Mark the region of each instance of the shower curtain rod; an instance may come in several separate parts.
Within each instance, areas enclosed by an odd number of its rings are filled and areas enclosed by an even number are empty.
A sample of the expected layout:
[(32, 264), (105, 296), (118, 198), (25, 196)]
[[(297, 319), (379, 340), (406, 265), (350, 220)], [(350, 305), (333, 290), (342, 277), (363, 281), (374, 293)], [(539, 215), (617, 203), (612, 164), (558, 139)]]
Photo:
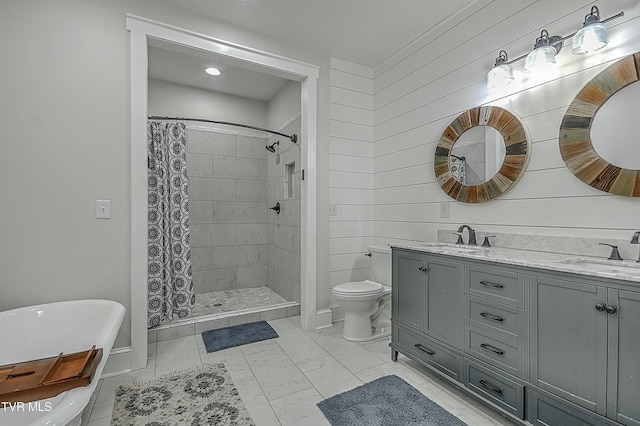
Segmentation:
[(217, 124), (228, 125), (252, 129), (274, 134), (286, 137), (292, 141), (290, 142), (297, 143), (297, 135), (295, 134), (289, 135), (279, 132), (259, 127), (243, 124), (231, 122), (204, 119), (192, 118), (177, 117), (159, 116), (150, 116), (147, 118), (154, 120), (191, 121), (196, 121)]

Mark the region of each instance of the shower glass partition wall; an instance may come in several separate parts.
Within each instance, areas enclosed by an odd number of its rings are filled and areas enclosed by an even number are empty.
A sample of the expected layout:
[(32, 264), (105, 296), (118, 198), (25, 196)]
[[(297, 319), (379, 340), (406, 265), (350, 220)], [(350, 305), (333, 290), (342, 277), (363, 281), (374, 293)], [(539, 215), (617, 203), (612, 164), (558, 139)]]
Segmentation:
[[(189, 200), (193, 278), (196, 295), (196, 304), (192, 316), (200, 319), (235, 318), (230, 324), (295, 315), (299, 314), (300, 290), (300, 200), (298, 188), (297, 207), (288, 199), (279, 216), (270, 208), (272, 187), (279, 173), (281, 182), (284, 174), (277, 171), (284, 165), (276, 166), (278, 150), (273, 155), (265, 149), (266, 144), (275, 142), (263, 135), (217, 129), (198, 125), (189, 125), (187, 139), (187, 172), (189, 180), (190, 202)], [(284, 150), (296, 149), (298, 160), (289, 160), (289, 153), (286, 161), (299, 164), (300, 150), (286, 138), (280, 138), (280, 161), (284, 161)], [(297, 265), (293, 266), (294, 259), (280, 253), (285, 250), (295, 252)], [(292, 228), (297, 224), (297, 244), (294, 249)], [(282, 223), (283, 231), (277, 225), (286, 217), (286, 226)], [(293, 128), (290, 123), (285, 129)], [(277, 262), (286, 262), (283, 266)], [(287, 236), (280, 236), (285, 231)]]

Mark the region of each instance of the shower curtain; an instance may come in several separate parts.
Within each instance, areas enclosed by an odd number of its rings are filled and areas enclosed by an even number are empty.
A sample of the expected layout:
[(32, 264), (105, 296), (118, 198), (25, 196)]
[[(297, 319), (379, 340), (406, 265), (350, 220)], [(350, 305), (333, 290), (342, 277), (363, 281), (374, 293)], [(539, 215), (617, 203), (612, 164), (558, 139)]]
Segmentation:
[(148, 328), (154, 327), (175, 317), (183, 318), (191, 314), (195, 303), (195, 294), (192, 277), (189, 241), (188, 189), (186, 167), (186, 129), (184, 123), (151, 121), (148, 127), (148, 297)]
[(455, 179), (464, 184), (466, 184), (466, 162), (464, 157), (459, 157), (451, 155), (450, 159), (451, 165), (450, 170)]

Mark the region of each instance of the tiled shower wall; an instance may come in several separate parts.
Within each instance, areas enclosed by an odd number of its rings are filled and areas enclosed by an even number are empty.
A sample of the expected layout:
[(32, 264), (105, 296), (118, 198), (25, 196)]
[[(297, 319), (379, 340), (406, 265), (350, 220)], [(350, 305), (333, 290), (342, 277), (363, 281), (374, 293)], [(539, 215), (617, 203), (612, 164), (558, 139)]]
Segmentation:
[[(296, 145), (285, 137), (274, 135), (268, 138), (269, 145), (279, 140), (276, 152), (270, 153), (263, 149), (267, 154), (268, 182), (268, 208), (272, 207), (279, 203), (281, 210), (279, 215), (272, 210), (268, 210), (268, 265), (267, 286), (287, 300), (300, 302), (301, 286), (300, 282), (301, 270), (301, 198), (300, 193), (301, 183), (300, 179), (301, 175), (300, 161), (301, 157), (300, 140)], [(301, 121), (298, 117), (278, 131), (287, 134), (296, 134), (300, 137), (301, 129)], [(287, 189), (286, 165), (294, 163), (290, 189)], [(287, 192), (291, 192), (291, 198), (287, 197)]]
[(264, 286), (267, 273), (267, 171), (266, 138), (200, 128), (188, 128), (187, 143), (187, 172), (189, 179), (189, 197), (192, 263), (194, 285), (197, 293)]

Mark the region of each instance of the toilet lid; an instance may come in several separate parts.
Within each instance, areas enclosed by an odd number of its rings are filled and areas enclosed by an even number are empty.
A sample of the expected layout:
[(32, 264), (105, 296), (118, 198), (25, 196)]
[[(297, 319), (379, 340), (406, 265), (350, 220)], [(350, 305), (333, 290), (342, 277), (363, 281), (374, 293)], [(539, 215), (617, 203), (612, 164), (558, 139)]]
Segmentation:
[(368, 280), (364, 280), (366, 281), (350, 282), (341, 284), (334, 287), (333, 290), (335, 293), (339, 293), (349, 295), (361, 295), (381, 293), (383, 288), (383, 284)]

